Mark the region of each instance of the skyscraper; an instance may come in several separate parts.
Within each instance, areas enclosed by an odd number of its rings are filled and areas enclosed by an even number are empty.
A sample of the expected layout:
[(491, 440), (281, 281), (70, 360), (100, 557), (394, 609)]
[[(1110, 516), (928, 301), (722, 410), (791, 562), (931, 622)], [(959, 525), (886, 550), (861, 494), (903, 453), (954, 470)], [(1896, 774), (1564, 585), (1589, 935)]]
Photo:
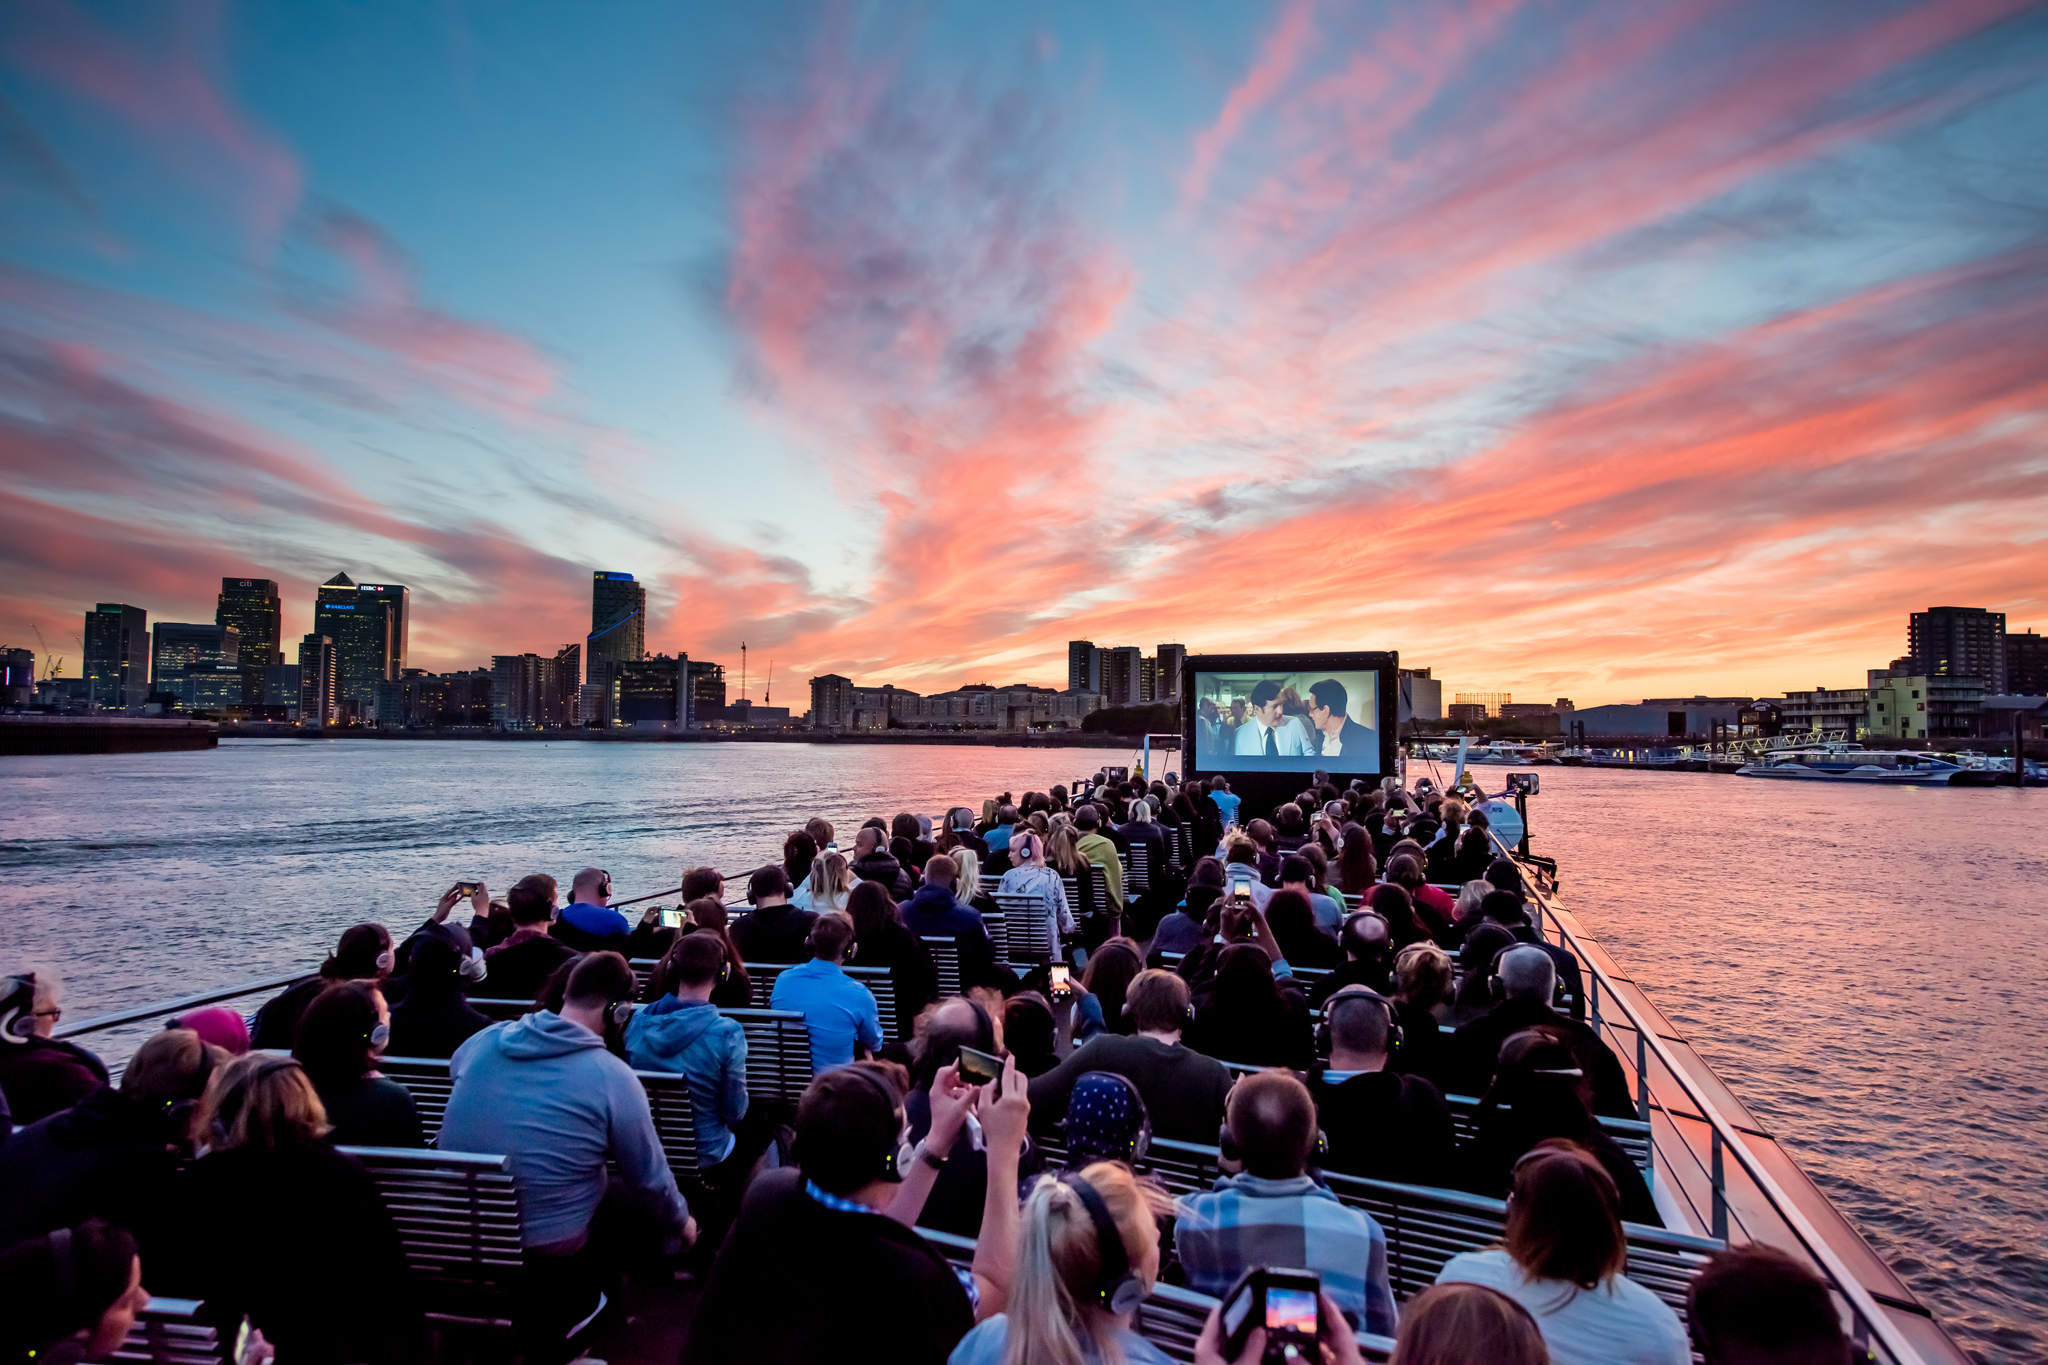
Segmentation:
[(266, 694), (266, 669), (283, 664), (281, 603), (277, 584), (273, 580), (223, 577), (217, 602), (215, 625), (235, 628), (239, 633), (239, 666), (244, 676), (243, 699), (250, 704), (257, 704)]
[(1153, 700), (1160, 702), (1178, 702), (1180, 695), (1181, 679), (1187, 650), (1183, 644), (1163, 643), (1157, 646), (1157, 684)]
[(1100, 685), (1094, 689), (1102, 695), (1104, 707), (1124, 707), (1142, 704), (1142, 680), (1141, 651), (1136, 647), (1106, 647), (1101, 650)]
[(2005, 645), (2005, 614), (1980, 608), (1936, 607), (1910, 615), (1908, 656), (1915, 674), (1928, 677), (1951, 676), (1983, 679), (1991, 695), (2006, 692)]
[(177, 692), (182, 675), (193, 671), (209, 672), (241, 668), (240, 639), (237, 627), (206, 623), (157, 622), (152, 631), (151, 683), (154, 691)]
[(2005, 664), (2005, 692), (2014, 695), (2038, 696), (2048, 694), (2048, 637), (2029, 631), (2023, 632), (2008, 632), (2004, 638)]
[(148, 634), (147, 611), (126, 604), (101, 603), (85, 615), (83, 672), (89, 689), (92, 706), (99, 709), (124, 710), (142, 705), (148, 693)]
[(337, 651), (331, 638), (316, 632), (303, 637), (298, 648), (300, 690), (299, 699), (299, 722), (304, 725), (323, 727), (333, 719), (337, 700)]
[(607, 682), (613, 664), (637, 661), (645, 655), (646, 591), (629, 573), (594, 571), (592, 594), (592, 624), (584, 652), (589, 682)]
[(374, 603), (381, 600), (386, 604), (390, 621), (390, 644), (384, 677), (394, 679), (401, 676), (409, 657), (409, 589), (402, 584), (358, 584), (358, 593), (364, 595), (360, 600)]
[(336, 703), (354, 703), (366, 712), (374, 705), (374, 684), (397, 677), (402, 653), (407, 589), (397, 585), (356, 585), (342, 572), (319, 587), (316, 599), (313, 634), (331, 639), (335, 653)]
[(1090, 640), (1069, 641), (1067, 688), (1068, 692), (1099, 693), (1102, 689), (1102, 653)]

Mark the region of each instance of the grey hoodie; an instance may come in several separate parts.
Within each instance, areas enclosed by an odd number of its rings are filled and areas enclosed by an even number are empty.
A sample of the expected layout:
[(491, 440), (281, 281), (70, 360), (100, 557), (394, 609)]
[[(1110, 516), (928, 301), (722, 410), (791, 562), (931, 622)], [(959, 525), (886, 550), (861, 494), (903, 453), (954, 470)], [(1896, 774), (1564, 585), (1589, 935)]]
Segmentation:
[(606, 1157), (616, 1159), (621, 1186), (640, 1195), (655, 1217), (679, 1229), (689, 1215), (657, 1138), (645, 1091), (626, 1063), (607, 1052), (599, 1035), (550, 1011), (537, 1011), (510, 1023), (497, 1024), (467, 1039), (451, 1058), (452, 1091), (437, 1144), (440, 1150), (509, 1155), (517, 1182), (524, 1244), (533, 1248), (582, 1237), (607, 1189)]

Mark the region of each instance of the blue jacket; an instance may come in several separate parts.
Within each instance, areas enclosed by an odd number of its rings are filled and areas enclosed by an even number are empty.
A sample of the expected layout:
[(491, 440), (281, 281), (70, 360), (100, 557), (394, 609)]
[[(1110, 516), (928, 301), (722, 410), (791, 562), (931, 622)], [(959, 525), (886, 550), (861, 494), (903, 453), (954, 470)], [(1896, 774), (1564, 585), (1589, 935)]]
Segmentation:
[(617, 1161), (617, 1182), (646, 1202), (654, 1215), (680, 1230), (688, 1215), (654, 1128), (646, 1093), (626, 1063), (608, 1052), (601, 1037), (551, 1011), (536, 1011), (514, 1022), (497, 1024), (469, 1038), (451, 1058), (452, 1089), (437, 1143), (440, 1150), (509, 1155), (516, 1178), (523, 1240), (527, 1247), (547, 1246), (583, 1237), (608, 1186), (607, 1157)]
[(623, 914), (608, 907), (584, 903), (572, 903), (562, 908), (559, 919), (554, 929), (554, 936), (583, 952), (609, 950), (625, 953), (631, 927)]
[(1008, 850), (1015, 830), (1014, 825), (997, 825), (989, 830), (983, 837), (986, 848), (991, 852)]
[(949, 889), (940, 886), (926, 885), (899, 908), (905, 925), (914, 936), (952, 937), (959, 948), (962, 985), (999, 985), (1003, 979), (995, 970), (995, 950), (980, 913), (959, 903)]
[(628, 1063), (637, 1070), (674, 1072), (683, 1075), (690, 1094), (700, 1164), (707, 1168), (726, 1158), (737, 1143), (731, 1127), (746, 1115), (749, 1101), (745, 1072), (747, 1049), (743, 1027), (707, 1001), (683, 1001), (670, 994), (634, 1013), (625, 1030), (624, 1041)]

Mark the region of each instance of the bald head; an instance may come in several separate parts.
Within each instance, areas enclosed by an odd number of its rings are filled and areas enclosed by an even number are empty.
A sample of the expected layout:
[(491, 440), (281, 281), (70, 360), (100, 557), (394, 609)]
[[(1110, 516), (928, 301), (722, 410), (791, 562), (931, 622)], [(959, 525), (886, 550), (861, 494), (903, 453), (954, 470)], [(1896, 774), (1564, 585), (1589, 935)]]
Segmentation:
[(870, 827), (864, 827), (857, 832), (855, 840), (855, 852), (857, 857), (865, 857), (874, 853), (881, 846), (883, 831)]
[(1346, 921), (1341, 934), (1342, 944), (1350, 960), (1360, 960), (1374, 957), (1383, 953), (1391, 942), (1391, 931), (1387, 921), (1379, 914), (1367, 912), (1353, 915)]
[(572, 901), (577, 903), (603, 905), (608, 901), (611, 893), (609, 873), (593, 867), (587, 867), (576, 873), (572, 885)]
[(1506, 952), (1500, 960), (1497, 970), (1505, 995), (1510, 999), (1536, 999), (1547, 1005), (1553, 997), (1556, 975), (1555, 966), (1548, 954), (1535, 945), (1521, 945)]

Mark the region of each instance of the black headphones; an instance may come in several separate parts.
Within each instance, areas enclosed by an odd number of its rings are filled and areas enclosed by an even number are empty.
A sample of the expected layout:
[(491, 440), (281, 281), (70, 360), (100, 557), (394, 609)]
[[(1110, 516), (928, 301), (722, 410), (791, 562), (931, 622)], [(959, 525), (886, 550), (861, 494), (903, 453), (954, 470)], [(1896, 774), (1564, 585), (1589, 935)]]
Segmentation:
[[(854, 1075), (888, 1102), (892, 1117), (903, 1108), (903, 1097), (899, 1096), (892, 1085), (875, 1069), (855, 1063), (835, 1070)], [(885, 1152), (878, 1178), (900, 1182), (908, 1171), (913, 1159), (914, 1143), (903, 1142)]]
[(1324, 1002), (1322, 1013), (1323, 1018), (1318, 1027), (1315, 1040), (1318, 1053), (1327, 1058), (1333, 1049), (1333, 1024), (1336, 1012), (1351, 1000), (1369, 1000), (1385, 1010), (1388, 1023), (1388, 1051), (1390, 1055), (1403, 1045), (1404, 1033), (1399, 1023), (1395, 1003), (1377, 992), (1359, 985), (1352, 985), (1341, 988)]
[(1095, 1228), (1100, 1268), (1095, 1290), (1099, 1305), (1119, 1317), (1135, 1310), (1146, 1296), (1146, 1286), (1131, 1265), (1128, 1251), (1112, 1214), (1099, 1192), (1078, 1174), (1062, 1173), (1058, 1181), (1071, 1191), (1091, 1217)]

